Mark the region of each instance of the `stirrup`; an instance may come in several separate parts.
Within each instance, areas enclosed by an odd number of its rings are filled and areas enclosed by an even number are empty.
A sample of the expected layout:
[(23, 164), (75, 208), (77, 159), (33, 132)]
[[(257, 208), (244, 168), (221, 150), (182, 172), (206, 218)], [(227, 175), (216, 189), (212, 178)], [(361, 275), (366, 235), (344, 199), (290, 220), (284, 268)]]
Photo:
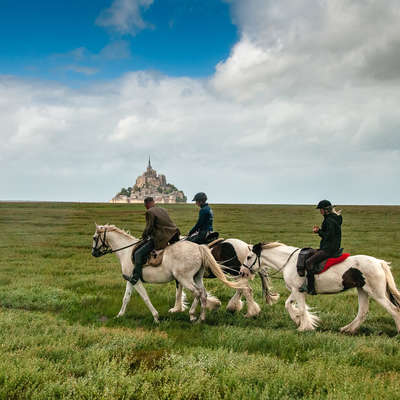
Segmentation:
[(308, 290), (307, 279), (304, 279), (304, 281), (302, 285), (300, 286), (298, 290), (300, 291), (298, 292), (305, 293), (303, 292), (308, 292)]

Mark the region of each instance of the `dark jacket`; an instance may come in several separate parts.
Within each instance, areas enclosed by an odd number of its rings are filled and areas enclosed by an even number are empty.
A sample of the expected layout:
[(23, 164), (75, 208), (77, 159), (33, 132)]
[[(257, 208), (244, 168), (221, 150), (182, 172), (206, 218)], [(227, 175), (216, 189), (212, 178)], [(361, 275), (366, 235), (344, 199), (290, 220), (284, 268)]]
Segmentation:
[(342, 216), (338, 215), (334, 213), (331, 213), (324, 216), (324, 220), (321, 227), (318, 232), (319, 236), (322, 238), (320, 242), (320, 249), (327, 251), (330, 255), (336, 253), (340, 249), (341, 241), (341, 234)]
[(142, 236), (144, 239), (151, 237), (154, 241), (154, 246), (156, 250), (165, 248), (172, 237), (177, 233), (180, 233), (177, 227), (171, 219), (165, 209), (154, 206), (146, 211), (146, 226)]
[(209, 232), (213, 231), (213, 213), (211, 209), (207, 203), (205, 203), (200, 208), (198, 220), (195, 226), (190, 230), (189, 235), (191, 235), (195, 232)]

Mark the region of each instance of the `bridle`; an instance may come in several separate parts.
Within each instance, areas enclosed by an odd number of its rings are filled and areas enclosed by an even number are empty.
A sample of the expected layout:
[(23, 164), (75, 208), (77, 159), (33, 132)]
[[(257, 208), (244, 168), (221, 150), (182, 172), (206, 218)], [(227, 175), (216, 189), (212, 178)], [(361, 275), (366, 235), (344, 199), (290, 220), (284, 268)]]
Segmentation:
[[(253, 263), (249, 266), (245, 264), (241, 264), (245, 267), (252, 273), (254, 274), (253, 268), (257, 261), (258, 261), (258, 265), (260, 269), (261, 265), (261, 260), (260, 262), (261, 254), (261, 249), (260, 252), (253, 252), (256, 256), (256, 257)], [(296, 248), (288, 257), (286, 261), (281, 268), (280, 268), (273, 273), (268, 277), (271, 277), (282, 271), (287, 265), (292, 257), (296, 252), (300, 250), (300, 248)]]
[(260, 269), (261, 266), (261, 262), (260, 259), (261, 255), (261, 251), (259, 254), (254, 252), (253, 252), (256, 256), (256, 257), (251, 265), (249, 266), (245, 264), (241, 264), (246, 268), (250, 271), (250, 272), (254, 274), (253, 268), (257, 261), (258, 261), (258, 265)]
[[(100, 257), (105, 255), (108, 254), (117, 252), (133, 246), (141, 241), (142, 240), (139, 240), (131, 244), (114, 250), (107, 244), (106, 235), (107, 230), (105, 227), (104, 231), (104, 235), (102, 237), (101, 233), (101, 231), (95, 239), (95, 243), (93, 247), (92, 248), (92, 254), (96, 257)], [(101, 246), (99, 247), (98, 248), (99, 241), (101, 242)]]

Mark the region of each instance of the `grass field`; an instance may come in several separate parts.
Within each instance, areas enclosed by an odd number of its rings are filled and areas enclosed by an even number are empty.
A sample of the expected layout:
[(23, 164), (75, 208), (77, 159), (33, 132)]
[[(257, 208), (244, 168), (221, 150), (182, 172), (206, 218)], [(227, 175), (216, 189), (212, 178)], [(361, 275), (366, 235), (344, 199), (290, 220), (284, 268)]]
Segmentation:
[[(321, 399), (398, 399), (400, 395), (400, 340), (391, 316), (371, 300), (369, 316), (356, 337), (339, 334), (338, 329), (352, 320), (357, 312), (357, 296), (354, 290), (337, 295), (308, 297), (308, 303), (318, 310), (323, 323), (316, 332), (298, 333), (283, 306), (288, 293), (280, 279), (273, 281), (274, 287), (281, 295), (280, 302), (272, 307), (262, 303), (260, 280), (252, 282), (256, 301), (262, 305), (262, 313), (257, 319), (247, 320), (242, 314), (228, 314), (224, 308), (233, 292), (218, 282), (207, 280), (205, 286), (222, 300), (223, 308), (208, 313), (204, 325), (191, 325), (187, 313), (168, 315), (168, 309), (174, 304), (175, 292), (174, 283), (162, 286), (147, 285), (148, 292), (161, 317), (161, 323), (156, 326), (150, 313), (138, 295), (134, 294), (123, 319), (114, 319), (120, 308), (125, 286), (115, 254), (96, 259), (90, 253), (95, 223), (112, 223), (138, 236), (143, 229), (144, 211), (141, 205), (84, 204), (70, 203), (0, 203), (0, 399), (50, 399), (54, 398), (93, 399), (220, 399)], [(245, 205), (214, 205), (215, 227), (224, 238), (237, 237), (252, 243), (277, 240), (296, 246), (318, 246), (318, 237), (310, 233), (313, 223), (320, 223), (321, 218), (313, 206)], [(394, 276), (400, 286), (400, 207), (343, 206), (343, 246), (352, 254), (368, 254), (392, 262)], [(184, 234), (197, 219), (197, 211), (193, 205), (170, 205), (166, 207)]]

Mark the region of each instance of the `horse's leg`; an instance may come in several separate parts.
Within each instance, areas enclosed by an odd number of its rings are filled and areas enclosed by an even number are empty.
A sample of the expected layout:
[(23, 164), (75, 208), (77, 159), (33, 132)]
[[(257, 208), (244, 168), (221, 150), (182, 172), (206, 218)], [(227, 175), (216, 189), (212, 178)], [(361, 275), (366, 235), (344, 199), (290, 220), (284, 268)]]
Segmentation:
[(299, 331), (303, 331), (314, 330), (318, 326), (319, 318), (315, 315), (309, 311), (309, 308), (305, 301), (305, 297), (304, 293), (300, 293), (297, 288), (292, 288), (292, 293), (297, 303), (298, 307), (298, 311), (300, 322), (298, 329)]
[(143, 285), (141, 281), (139, 280), (134, 286), (135, 289), (141, 297), (149, 309), (153, 316), (155, 322), (158, 323), (159, 321), (158, 317), (159, 317), (157, 310), (154, 307), (151, 302), (146, 290)]
[(180, 277), (179, 282), (183, 287), (192, 292), (194, 299), (189, 311), (190, 321), (192, 322), (196, 321), (196, 314), (195, 316), (197, 306), (201, 297), (201, 289), (197, 288), (192, 278), (190, 279), (185, 278), (181, 278)]
[(353, 321), (347, 325), (341, 328), (340, 331), (346, 333), (350, 333), (352, 334), (356, 332), (360, 326), (364, 321), (367, 315), (369, 307), (368, 298), (368, 294), (361, 288), (357, 288), (358, 292), (358, 296), (359, 306), (357, 315)]
[(287, 299), (285, 303), (285, 307), (289, 314), (291, 318), (295, 323), (298, 327), (300, 324), (300, 320), (299, 313), (297, 307), (295, 307), (295, 302), (293, 294), (291, 293), (289, 297)]
[(379, 280), (379, 275), (377, 275), (374, 280), (369, 279), (363, 289), (383, 307), (391, 314), (395, 322), (396, 326), (398, 332), (400, 332), (400, 308), (396, 306), (392, 303), (388, 297), (387, 290), (387, 281), (383, 274)]
[(226, 308), (228, 311), (233, 312), (237, 311), (239, 312), (243, 307), (243, 302), (241, 301), (242, 291), (243, 290), (238, 289), (234, 295), (230, 300)]
[(268, 275), (267, 277), (266, 271), (260, 271), (259, 274), (261, 280), (262, 286), (263, 295), (265, 300), (268, 305), (272, 305), (278, 302), (280, 296), (279, 293), (273, 292), (271, 290), (269, 286)]
[(371, 294), (372, 297), (382, 306), (391, 314), (395, 322), (396, 326), (398, 332), (400, 332), (400, 309), (393, 304), (385, 295), (379, 297), (375, 295)]
[(204, 286), (203, 279), (204, 270), (205, 269), (201, 268), (194, 277), (195, 284), (196, 286), (200, 291), (200, 301), (201, 307), (200, 320), (201, 322), (205, 321), (206, 314), (207, 300), (207, 294), (206, 290)]
[(126, 288), (125, 293), (123, 299), (122, 306), (118, 314), (117, 313), (117, 318), (120, 317), (121, 317), (125, 314), (127, 305), (129, 302), (131, 297), (133, 286), (128, 280), (126, 283)]
[(254, 301), (252, 288), (250, 286), (248, 281), (247, 283), (248, 287), (244, 289), (243, 288), (243, 293), (246, 299), (247, 305), (247, 312), (244, 316), (248, 318), (256, 316), (261, 312), (261, 309), (259, 305)]
[(190, 320), (191, 322), (195, 322), (197, 320), (196, 313), (196, 309), (199, 302), (199, 297), (194, 297), (192, 304), (189, 310), (189, 314)]
[(169, 312), (172, 313), (180, 312), (184, 311), (186, 307), (183, 300), (184, 295), (182, 286), (177, 280), (176, 282), (176, 297), (175, 304), (173, 308), (169, 309)]

